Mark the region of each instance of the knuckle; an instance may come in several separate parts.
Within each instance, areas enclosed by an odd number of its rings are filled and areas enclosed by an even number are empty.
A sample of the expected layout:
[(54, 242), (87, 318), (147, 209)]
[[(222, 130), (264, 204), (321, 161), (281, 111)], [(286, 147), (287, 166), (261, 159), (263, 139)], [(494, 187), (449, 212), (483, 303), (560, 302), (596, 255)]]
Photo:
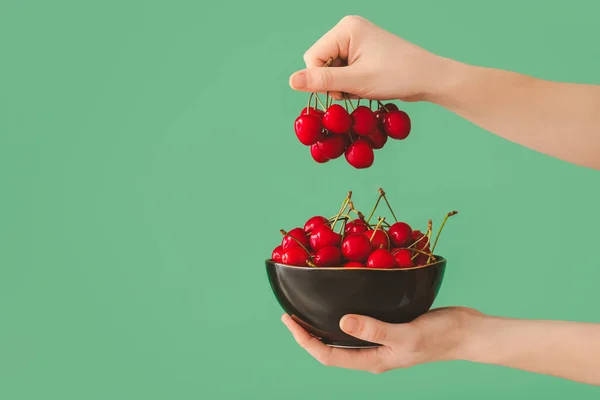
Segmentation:
[(334, 80), (333, 75), (329, 69), (328, 68), (324, 68), (319, 71), (321, 71), (321, 75), (322, 85), (325, 89), (329, 89), (333, 87)]
[(371, 372), (373, 374), (382, 374), (388, 371), (385, 367), (381, 366), (376, 366), (372, 368), (368, 371)]
[(345, 26), (353, 27), (357, 26), (362, 23), (363, 19), (360, 17), (356, 15), (346, 15), (341, 19), (340, 24), (347, 25)]
[(309, 63), (312, 57), (311, 56), (311, 52), (312, 51), (308, 50), (304, 53), (303, 57), (303, 61), (307, 64)]

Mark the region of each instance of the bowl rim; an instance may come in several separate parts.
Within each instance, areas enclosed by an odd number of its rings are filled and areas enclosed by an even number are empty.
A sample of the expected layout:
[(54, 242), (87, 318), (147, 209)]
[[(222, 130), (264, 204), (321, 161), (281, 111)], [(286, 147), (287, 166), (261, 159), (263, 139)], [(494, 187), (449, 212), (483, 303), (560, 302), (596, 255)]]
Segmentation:
[(409, 268), (394, 268), (388, 269), (360, 267), (356, 268), (347, 268), (343, 266), (333, 267), (320, 267), (300, 266), (296, 266), (279, 263), (271, 259), (266, 259), (266, 263), (272, 264), (278, 266), (297, 269), (302, 270), (343, 270), (350, 271), (354, 270), (383, 271), (387, 272), (392, 271), (408, 271), (427, 268), (432, 267), (441, 263), (444, 263), (448, 260), (442, 256), (437, 255), (433, 254), (437, 261), (432, 263), (413, 267)]

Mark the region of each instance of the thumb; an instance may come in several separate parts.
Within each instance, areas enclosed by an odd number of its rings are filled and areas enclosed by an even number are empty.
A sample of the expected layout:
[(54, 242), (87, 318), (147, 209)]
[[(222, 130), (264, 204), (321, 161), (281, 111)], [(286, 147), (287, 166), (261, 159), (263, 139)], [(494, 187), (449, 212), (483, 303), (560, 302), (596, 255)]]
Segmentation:
[(312, 92), (341, 92), (354, 93), (353, 86), (355, 86), (356, 76), (351, 67), (314, 67), (298, 71), (290, 77), (290, 86), (296, 90)]
[(396, 329), (395, 325), (383, 322), (370, 317), (355, 315), (345, 315), (340, 322), (340, 328), (346, 333), (359, 339), (374, 343), (385, 345), (391, 343), (394, 339), (394, 334)]

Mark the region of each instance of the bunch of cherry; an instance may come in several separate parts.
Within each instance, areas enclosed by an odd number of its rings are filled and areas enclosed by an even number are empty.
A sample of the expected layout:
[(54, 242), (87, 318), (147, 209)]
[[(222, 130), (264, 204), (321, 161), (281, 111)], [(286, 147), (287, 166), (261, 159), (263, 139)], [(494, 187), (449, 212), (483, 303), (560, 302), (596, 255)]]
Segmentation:
[[(367, 219), (360, 211), (355, 209), (349, 192), (337, 215), (330, 218), (315, 216), (309, 219), (302, 228), (298, 227), (287, 232), (281, 229), (283, 237), (281, 244), (273, 250), (271, 259), (278, 263), (295, 266), (326, 267), (368, 268), (384, 269), (417, 267), (435, 262), (434, 251), (441, 232), (448, 218), (458, 213), (455, 211), (448, 213), (440, 226), (434, 242), (432, 243), (432, 220), (428, 221), (427, 231), (423, 233), (418, 230), (413, 230), (407, 223), (398, 221), (383, 190), (379, 188), (379, 196), (373, 210)], [(379, 217), (376, 223), (369, 223), (383, 198), (395, 222), (391, 225), (385, 221), (385, 217)]]
[[(382, 149), (389, 138), (400, 140), (407, 138), (411, 129), (411, 122), (409, 116), (392, 103), (383, 104), (378, 101), (379, 107), (376, 111), (372, 111), (372, 101), (369, 101), (369, 106), (361, 105), (359, 98), (356, 108), (351, 100), (345, 97), (345, 107), (339, 104), (330, 104), (330, 96), (326, 97), (326, 106), (322, 103), (317, 94), (312, 93), (309, 98), (308, 105), (295, 120), (294, 127), (296, 135), (301, 143), (310, 147), (310, 152), (314, 160), (319, 163), (324, 163), (339, 157), (343, 154), (350, 165), (358, 169), (368, 168), (374, 163), (374, 149)], [(309, 106), (314, 95), (315, 101), (314, 107)], [(323, 108), (318, 110), (317, 101)]]

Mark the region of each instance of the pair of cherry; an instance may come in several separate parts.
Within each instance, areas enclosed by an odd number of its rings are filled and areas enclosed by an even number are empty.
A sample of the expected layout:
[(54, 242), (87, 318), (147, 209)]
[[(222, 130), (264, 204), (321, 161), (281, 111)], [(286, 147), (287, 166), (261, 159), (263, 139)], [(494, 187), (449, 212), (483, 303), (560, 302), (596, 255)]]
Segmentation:
[[(329, 104), (329, 96), (326, 100), (327, 106), (322, 104), (317, 94), (313, 93), (309, 99), (308, 105), (295, 120), (294, 129), (298, 140), (303, 144), (310, 147), (310, 154), (317, 163), (324, 163), (337, 158), (344, 154), (348, 163), (359, 170), (370, 167), (374, 161), (374, 149), (382, 149), (389, 138), (400, 140), (407, 139), (411, 129), (411, 122), (408, 114), (401, 110), (393, 103), (383, 104), (379, 102), (380, 107), (374, 112), (370, 107), (358, 104), (355, 108), (351, 100), (345, 99), (346, 108), (338, 104)], [(310, 106), (313, 94), (315, 98), (315, 107)], [(323, 109), (317, 109), (317, 99)], [(349, 113), (348, 104), (353, 110)]]

